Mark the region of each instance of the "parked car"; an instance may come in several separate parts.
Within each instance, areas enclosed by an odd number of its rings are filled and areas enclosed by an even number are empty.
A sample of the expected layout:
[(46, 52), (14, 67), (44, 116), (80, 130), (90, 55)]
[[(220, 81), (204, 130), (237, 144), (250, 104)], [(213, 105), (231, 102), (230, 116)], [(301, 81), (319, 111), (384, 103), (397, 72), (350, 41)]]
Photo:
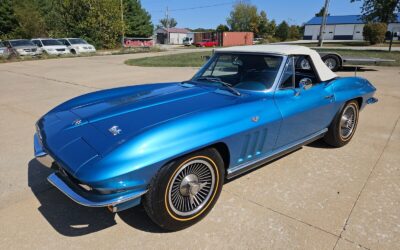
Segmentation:
[(84, 39), (78, 38), (63, 38), (57, 40), (61, 42), (61, 43), (68, 47), (68, 48), (72, 54), (89, 53), (95, 53), (96, 51), (95, 47), (92, 45), (87, 43)]
[(64, 45), (57, 40), (56, 39), (48, 38), (37, 38), (31, 40), (33, 43), (37, 45), (42, 52), (47, 54), (50, 55), (61, 55), (70, 54), (69, 49)]
[(209, 39), (205, 39), (199, 42), (196, 42), (194, 45), (197, 47), (214, 47), (218, 46), (218, 42), (217, 41), (213, 41)]
[(7, 48), (6, 52), (8, 56), (36, 56), (41, 55), (41, 51), (38, 50), (38, 47), (29, 40), (25, 39), (17, 39), (13, 40), (8, 40), (3, 42), (6, 48)]
[[(70, 198), (81, 205), (93, 207), (106, 207), (113, 212), (121, 211), (142, 203), (151, 219), (161, 227), (170, 230), (178, 230), (196, 223), (208, 213), (217, 201), (224, 181), (251, 170), (320, 138), (333, 147), (342, 147), (352, 139), (358, 125), (359, 111), (378, 100), (373, 97), (376, 89), (368, 80), (358, 77), (339, 77), (326, 66), (317, 52), (303, 46), (275, 45), (253, 45), (218, 49), (200, 70), (189, 80), (180, 82), (137, 85), (99, 91), (74, 98), (54, 108), (37, 121), (34, 139), (35, 157), (51, 157), (59, 170), (48, 177), (49, 182)], [(306, 57), (313, 65), (308, 69), (299, 68), (298, 62)]]

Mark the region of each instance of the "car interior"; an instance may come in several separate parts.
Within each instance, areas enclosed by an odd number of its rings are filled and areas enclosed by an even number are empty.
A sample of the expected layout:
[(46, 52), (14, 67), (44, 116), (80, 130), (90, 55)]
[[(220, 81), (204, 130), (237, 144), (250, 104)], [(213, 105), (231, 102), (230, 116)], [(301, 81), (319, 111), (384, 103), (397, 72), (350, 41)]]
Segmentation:
[[(292, 56), (287, 63), (281, 80), (280, 89), (295, 88), (300, 88), (300, 83), (303, 79), (307, 79), (311, 80), (312, 85), (318, 84), (320, 82), (313, 65), (311, 59), (307, 56)], [(293, 70), (294, 72), (294, 87), (293, 84)]]
[(221, 80), (230, 84), (236, 88), (250, 90), (256, 90), (260, 91), (268, 89), (272, 86), (281, 65), (282, 57), (269, 55), (250, 55), (246, 54), (230, 55), (232, 54), (227, 55), (221, 54), (214, 62), (204, 73), (203, 76), (208, 76), (217, 77)]

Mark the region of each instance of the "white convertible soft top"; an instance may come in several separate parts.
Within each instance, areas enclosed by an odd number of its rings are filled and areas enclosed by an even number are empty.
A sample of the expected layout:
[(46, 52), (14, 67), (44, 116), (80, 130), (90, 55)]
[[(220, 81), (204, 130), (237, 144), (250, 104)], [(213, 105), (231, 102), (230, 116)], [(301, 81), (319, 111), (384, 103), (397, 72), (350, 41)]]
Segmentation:
[(252, 45), (250, 46), (237, 46), (217, 49), (214, 51), (219, 52), (234, 52), (263, 53), (267, 53), (285, 55), (306, 55), (310, 56), (311, 60), (312, 60), (321, 81), (325, 81), (330, 80), (338, 76), (330, 70), (325, 64), (322, 60), (320, 56), (316, 51), (311, 49), (307, 47), (294, 45)]

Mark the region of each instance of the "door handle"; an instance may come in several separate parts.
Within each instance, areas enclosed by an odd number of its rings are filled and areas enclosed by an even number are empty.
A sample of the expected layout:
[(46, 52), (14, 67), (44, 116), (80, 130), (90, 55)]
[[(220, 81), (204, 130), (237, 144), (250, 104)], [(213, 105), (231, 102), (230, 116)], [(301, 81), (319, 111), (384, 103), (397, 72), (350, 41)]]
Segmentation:
[(323, 98), (327, 99), (332, 100), (334, 96), (333, 93), (332, 95), (328, 95)]

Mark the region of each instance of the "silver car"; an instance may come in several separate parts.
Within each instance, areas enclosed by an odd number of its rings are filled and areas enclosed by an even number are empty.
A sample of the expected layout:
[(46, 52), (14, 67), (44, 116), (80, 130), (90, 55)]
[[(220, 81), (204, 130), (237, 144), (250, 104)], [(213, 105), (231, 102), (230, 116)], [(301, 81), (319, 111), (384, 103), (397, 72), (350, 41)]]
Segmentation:
[(7, 46), (6, 48), (2, 41), (0, 41), (0, 57), (7, 57), (8, 55), (8, 51)]
[(9, 40), (4, 42), (4, 44), (7, 48), (10, 55), (21, 56), (37, 56), (42, 54), (42, 52), (38, 50), (38, 47), (29, 40), (25, 39), (18, 39), (14, 40)]

